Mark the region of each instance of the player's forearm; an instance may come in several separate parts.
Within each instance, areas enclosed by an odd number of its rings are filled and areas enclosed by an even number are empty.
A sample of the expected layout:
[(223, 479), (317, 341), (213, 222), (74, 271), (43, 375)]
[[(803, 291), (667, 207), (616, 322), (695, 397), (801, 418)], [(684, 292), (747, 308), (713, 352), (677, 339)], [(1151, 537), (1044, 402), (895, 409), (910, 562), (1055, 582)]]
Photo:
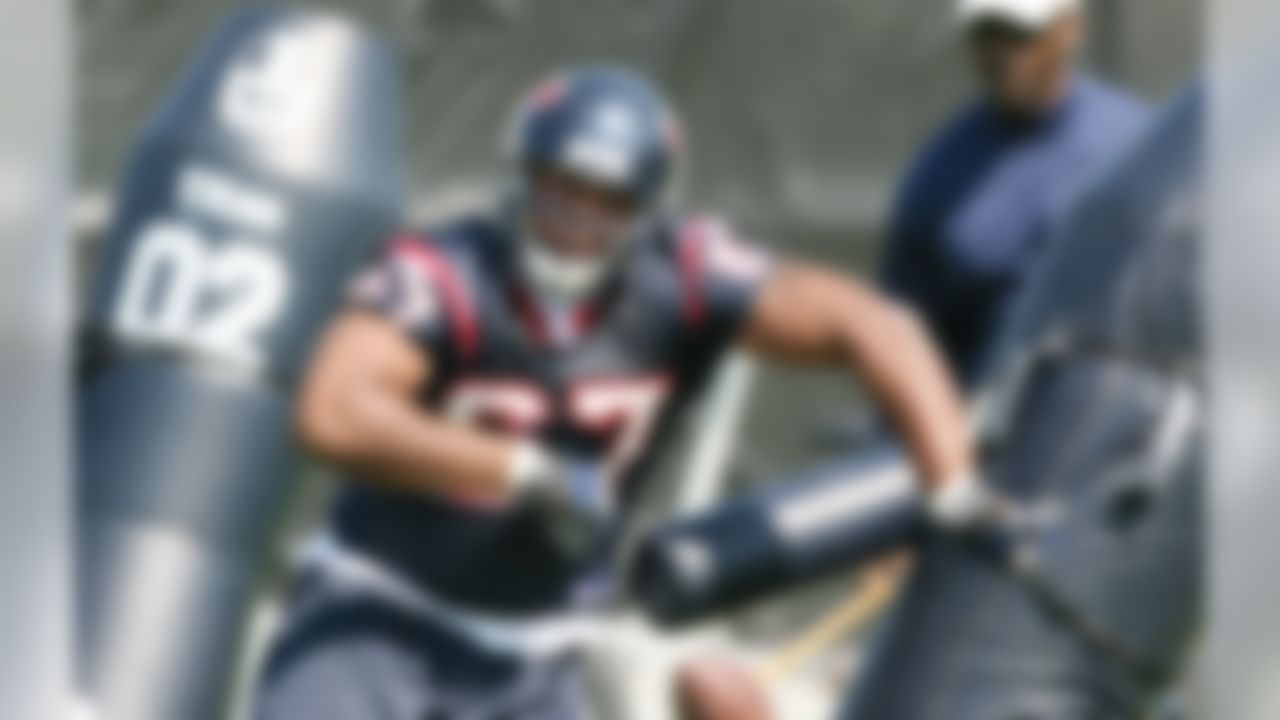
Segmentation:
[(412, 492), (483, 493), (502, 492), (514, 452), (512, 443), (474, 428), (452, 424), (421, 409), (416, 401), (433, 374), (431, 357), (413, 345), (404, 332), (383, 318), (354, 310), (339, 317), (320, 343), (302, 386), (297, 409), (297, 428), (301, 441), (317, 455), (350, 472), (363, 481)]
[(350, 472), (363, 481), (410, 492), (502, 495), (505, 491), (516, 447), (515, 443), (475, 428), (453, 423), (423, 412), (396, 396), (378, 391), (344, 392), (335, 397), (313, 399), (311, 407), (304, 406), (301, 415), (301, 434), (304, 441), (315, 453)]
[(770, 358), (796, 363), (843, 366), (865, 382), (907, 441), (924, 482), (930, 487), (973, 472), (973, 460), (967, 419), (961, 398), (934, 347), (912, 315), (856, 280), (811, 265), (791, 263), (780, 268), (761, 294), (745, 332), (746, 345)]
[(371, 438), (364, 451), (355, 458), (367, 471), (361, 475), (373, 482), (381, 482), (414, 490), (473, 493), (501, 496), (508, 491), (508, 477), (516, 446), (513, 442), (475, 427), (458, 424), (409, 408), (390, 412), (384, 423), (379, 423), (384, 431)]
[[(919, 472), (926, 484), (935, 487), (951, 479), (968, 476), (975, 468), (969, 424), (962, 399), (933, 344), (912, 315), (884, 300), (876, 310), (871, 334), (864, 328), (852, 328), (844, 333), (843, 350), (851, 370), (862, 376), (882, 407), (910, 446)], [(858, 322), (869, 322), (865, 315)]]

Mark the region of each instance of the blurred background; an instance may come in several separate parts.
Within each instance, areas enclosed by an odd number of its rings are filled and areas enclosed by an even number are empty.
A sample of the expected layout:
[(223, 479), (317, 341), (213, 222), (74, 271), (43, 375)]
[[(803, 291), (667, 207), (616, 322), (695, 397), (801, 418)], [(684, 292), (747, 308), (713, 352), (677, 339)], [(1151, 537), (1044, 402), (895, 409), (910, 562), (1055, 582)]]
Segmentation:
[[(532, 80), (561, 65), (591, 59), (617, 60), (643, 67), (671, 95), (684, 121), (693, 160), (684, 179), (685, 206), (725, 214), (749, 236), (789, 254), (824, 260), (843, 268), (868, 273), (877, 255), (888, 206), (902, 174), (922, 143), (973, 91), (951, 0), (451, 0), (351, 0), (297, 4), (336, 9), (388, 38), (401, 53), (406, 76), (411, 174), (406, 223), (420, 223), (489, 202), (503, 171), (500, 140), (513, 101)], [(77, 17), (76, 177), (75, 224), (85, 268), (92, 264), (94, 241), (110, 218), (112, 193), (135, 134), (157, 98), (220, 18), (239, 3), (216, 0), (80, 0)], [(1160, 103), (1195, 73), (1204, 29), (1198, 0), (1102, 0), (1091, 2), (1088, 62), (1096, 71)], [(814, 457), (816, 429), (863, 403), (843, 378), (764, 369), (749, 384), (738, 443), (728, 466), (731, 487), (763, 479)], [(746, 638), (768, 647), (781, 642), (849, 583), (840, 577), (804, 594), (754, 610), (737, 623)], [(300, 502), (284, 537), (304, 530), (327, 486), (317, 478)], [(677, 447), (668, 466), (677, 473), (683, 448)], [(270, 601), (261, 613), (263, 628), (270, 625)]]
[[(351, 0), (307, 3), (347, 14), (392, 40), (402, 54), (407, 77), (409, 147), (412, 153), (409, 222), (421, 222), (487, 201), (501, 173), (500, 137), (512, 104), (527, 84), (550, 69), (585, 59), (615, 59), (643, 67), (670, 93), (685, 122), (692, 159), (686, 179), (686, 206), (725, 214), (748, 236), (798, 255), (829, 260), (847, 268), (866, 268), (875, 256), (888, 205), (901, 175), (920, 145), (973, 92), (951, 0), (475, 0)], [(90, 239), (108, 217), (112, 188), (140, 122), (209, 30), (236, 1), (80, 0), (78, 20), (78, 171), (77, 228)], [(1095, 69), (1157, 102), (1171, 95), (1195, 70), (1203, 27), (1199, 0), (1100, 0), (1092, 2), (1088, 60)], [(800, 372), (783, 384), (766, 374), (758, 384), (744, 430), (753, 440), (745, 465), (764, 472), (791, 464), (805, 451), (803, 425), (845, 406), (851, 396)]]

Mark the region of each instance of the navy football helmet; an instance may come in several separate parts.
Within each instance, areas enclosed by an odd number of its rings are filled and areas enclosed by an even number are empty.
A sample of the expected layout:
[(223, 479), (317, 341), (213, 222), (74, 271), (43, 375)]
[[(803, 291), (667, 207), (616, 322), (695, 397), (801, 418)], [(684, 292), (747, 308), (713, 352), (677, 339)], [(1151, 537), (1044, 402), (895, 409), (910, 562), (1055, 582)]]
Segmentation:
[[(510, 135), (514, 181), (513, 202), (520, 224), (522, 266), (530, 282), (550, 295), (575, 299), (592, 291), (614, 266), (631, 238), (647, 227), (663, 205), (681, 143), (679, 129), (663, 98), (648, 81), (635, 72), (615, 66), (596, 65), (563, 71), (537, 84), (518, 109)], [(576, 213), (552, 193), (539, 192), (538, 179), (550, 175), (606, 194), (626, 208), (626, 222), (613, 227)], [(564, 227), (575, 220), (579, 226), (567, 232), (585, 232), (604, 239), (602, 251), (586, 254), (567, 252), (534, 228)], [(529, 222), (536, 215), (541, 222)]]

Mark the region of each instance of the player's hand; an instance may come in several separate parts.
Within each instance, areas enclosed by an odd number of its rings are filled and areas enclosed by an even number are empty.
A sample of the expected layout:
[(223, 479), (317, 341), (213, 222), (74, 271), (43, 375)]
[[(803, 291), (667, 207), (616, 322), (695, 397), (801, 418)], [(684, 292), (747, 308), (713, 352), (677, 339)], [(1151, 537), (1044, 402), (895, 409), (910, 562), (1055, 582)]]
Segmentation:
[(970, 534), (1002, 528), (1011, 522), (1015, 514), (1010, 503), (986, 485), (981, 478), (975, 475), (965, 475), (947, 481), (927, 498), (927, 514), (934, 526), (942, 531), (960, 534)]
[(615, 508), (610, 479), (598, 463), (550, 452), (538, 446), (529, 446), (521, 449), (513, 476), (513, 488), (536, 510), (555, 539), (572, 555), (581, 556), (590, 553), (606, 533), (614, 518)]

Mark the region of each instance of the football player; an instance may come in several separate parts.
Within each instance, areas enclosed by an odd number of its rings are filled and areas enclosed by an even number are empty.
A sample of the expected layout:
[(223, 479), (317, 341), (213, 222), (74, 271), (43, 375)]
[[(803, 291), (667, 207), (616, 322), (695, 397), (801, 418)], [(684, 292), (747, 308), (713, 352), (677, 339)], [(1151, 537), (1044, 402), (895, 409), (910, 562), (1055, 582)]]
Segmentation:
[(586, 630), (574, 611), (609, 594), (611, 547), (656, 453), (719, 359), (735, 346), (769, 359), (842, 369), (865, 383), (904, 436), (940, 519), (976, 513), (971, 446), (961, 402), (935, 352), (912, 317), (854, 279), (806, 263), (772, 259), (712, 216), (673, 214), (667, 199), (681, 144), (679, 127), (663, 99), (645, 79), (622, 67), (592, 66), (565, 71), (537, 85), (518, 109), (511, 132), (511, 175), (496, 211), (398, 237), (354, 286), (351, 308), (338, 318), (319, 348), (302, 392), (296, 421), (304, 444), (350, 475), (324, 536), (307, 547), (285, 626), (265, 670), (256, 714), (264, 719), (580, 718), (582, 691), (571, 657)]

